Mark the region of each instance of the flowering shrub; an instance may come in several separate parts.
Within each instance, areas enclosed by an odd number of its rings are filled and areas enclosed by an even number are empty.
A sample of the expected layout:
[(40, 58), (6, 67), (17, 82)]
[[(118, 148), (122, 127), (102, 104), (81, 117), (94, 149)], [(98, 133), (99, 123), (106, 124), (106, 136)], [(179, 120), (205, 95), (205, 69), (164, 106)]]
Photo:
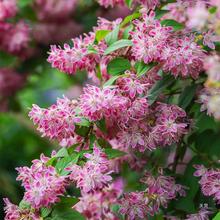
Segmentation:
[[(220, 103), (219, 50), (220, 30), (219, 32), (220, 12), (220, 1), (193, 1), (179, 0), (175, 1), (141, 0), (105, 0), (97, 2), (106, 8), (120, 5), (130, 7), (130, 16), (110, 21), (101, 17), (91, 32), (72, 39), (71, 44), (51, 45), (47, 61), (55, 68), (62, 72), (75, 77), (85, 71), (89, 77), (88, 85), (84, 86), (82, 93), (77, 99), (58, 98), (56, 103), (47, 108), (42, 108), (34, 103), (28, 115), (42, 136), (54, 141), (60, 148), (47, 157), (42, 154), (39, 160), (33, 160), (30, 167), (17, 167), (18, 179), (24, 189), (24, 197), (19, 205), (14, 205), (6, 197), (5, 204), (6, 220), (28, 219), (74, 219), (111, 220), (124, 219), (128, 220), (145, 219), (219, 219), (220, 192), (219, 149), (208, 149), (210, 144), (202, 140), (210, 140), (215, 134), (199, 130), (197, 126), (201, 109), (218, 120), (220, 119)], [(68, 1), (68, 4), (60, 1), (47, 1), (46, 5), (41, 0), (35, 1), (38, 19), (44, 21), (67, 20), (77, 1)], [(19, 30), (16, 37), (4, 26), (5, 34), (11, 45), (2, 47), (13, 53), (22, 48), (16, 42), (21, 35), (25, 45), (27, 41), (23, 23), (18, 23), (15, 29)], [(8, 11), (7, 4), (3, 1), (2, 5), (5, 9), (4, 19), (15, 14)], [(55, 5), (54, 13), (50, 8)]]

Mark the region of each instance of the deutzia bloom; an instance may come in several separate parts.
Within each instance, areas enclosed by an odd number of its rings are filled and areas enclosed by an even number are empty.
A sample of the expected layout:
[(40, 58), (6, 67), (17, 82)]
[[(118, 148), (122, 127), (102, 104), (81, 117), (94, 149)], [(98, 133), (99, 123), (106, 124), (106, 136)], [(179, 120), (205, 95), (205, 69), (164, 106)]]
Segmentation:
[(220, 175), (220, 170), (218, 169), (207, 169), (203, 166), (202, 165), (198, 166), (198, 165), (194, 167), (198, 170), (193, 174), (196, 176), (201, 178), (199, 182), (200, 185), (203, 193), (206, 196), (212, 196), (217, 203), (220, 204), (220, 181), (219, 183)]
[(37, 129), (42, 133), (42, 136), (46, 136), (50, 138), (51, 139), (56, 139), (64, 146), (70, 146), (74, 144), (76, 140), (80, 141), (80, 137), (73, 131), (75, 131), (75, 127), (74, 123), (78, 123), (82, 120), (77, 116), (76, 115), (76, 111), (77, 101), (72, 101), (65, 97), (61, 99), (58, 99), (56, 104), (53, 105), (47, 109), (42, 108), (38, 107), (40, 106), (34, 105), (29, 113), (29, 116), (38, 127)]
[(59, 176), (56, 171), (56, 169), (52, 166), (47, 166), (46, 164), (49, 159), (42, 154), (40, 160), (36, 160), (32, 161), (33, 163), (31, 167), (22, 167), (16, 168), (19, 174), (16, 180), (22, 181), (22, 185), (25, 189), (24, 199), (31, 204), (34, 208), (38, 209), (42, 207), (46, 207), (50, 205), (59, 201), (59, 196), (63, 195), (65, 191), (66, 181), (66, 176)]

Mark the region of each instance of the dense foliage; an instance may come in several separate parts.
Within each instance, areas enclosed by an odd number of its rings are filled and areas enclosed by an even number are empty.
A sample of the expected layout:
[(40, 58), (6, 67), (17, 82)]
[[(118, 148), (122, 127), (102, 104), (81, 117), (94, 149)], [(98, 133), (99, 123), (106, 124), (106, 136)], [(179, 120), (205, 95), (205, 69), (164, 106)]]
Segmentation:
[[(0, 47), (3, 52), (5, 66), (0, 69), (2, 79), (11, 82), (0, 88), (2, 92), (2, 105), (8, 112), (1, 116), (3, 137), (2, 146), (6, 145), (4, 156), (11, 153), (6, 144), (22, 140), (28, 148), (35, 146), (33, 154), (44, 149), (36, 148), (36, 142), (46, 148), (46, 152), (27, 166), (17, 166), (17, 179), (24, 190), (23, 198), (17, 206), (9, 198), (4, 198), (5, 220), (31, 219), (36, 220), (80, 219), (103, 220), (170, 219), (203, 220), (220, 218), (220, 165), (219, 161), (220, 151), (219, 123), (220, 117), (220, 54), (220, 0), (137, 0), (61, 1), (51, 0), (19, 1), (19, 9), (14, 0), (2, 0), (0, 4), (1, 26)], [(4, 124), (13, 123), (14, 119), (18, 126), (25, 126), (28, 137), (10, 134), (10, 128), (7, 124), (8, 133), (4, 134)], [(89, 17), (90, 22), (98, 13), (111, 19), (97, 17), (97, 24), (90, 28), (80, 15), (89, 11), (99, 11)], [(88, 32), (62, 45), (51, 45), (47, 59), (44, 45), (67, 40), (81, 32), (84, 26)], [(77, 90), (61, 95), (70, 84), (82, 84)], [(28, 84), (10, 103), (8, 98), (24, 85), (26, 79)], [(51, 94), (37, 93), (48, 88), (52, 89)], [(23, 113), (27, 113), (35, 127), (27, 120)], [(20, 74), (32, 70), (38, 74)], [(13, 189), (9, 189), (8, 197), (13, 197)], [(76, 14), (73, 21), (72, 13), (77, 7)], [(33, 104), (28, 114), (26, 108)], [(60, 96), (54, 102), (55, 95)], [(23, 18), (30, 23), (24, 23)], [(59, 92), (54, 89), (59, 86)], [(34, 13), (26, 14), (30, 10)], [(51, 66), (45, 63), (46, 59)]]

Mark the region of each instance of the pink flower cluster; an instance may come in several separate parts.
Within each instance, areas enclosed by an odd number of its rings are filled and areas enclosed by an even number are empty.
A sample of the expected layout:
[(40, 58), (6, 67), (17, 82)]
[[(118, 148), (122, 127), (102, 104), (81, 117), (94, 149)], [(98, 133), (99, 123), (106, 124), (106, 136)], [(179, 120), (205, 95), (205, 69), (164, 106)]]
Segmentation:
[(113, 172), (109, 170), (107, 157), (98, 147), (94, 146), (93, 150), (93, 154), (87, 154), (83, 155), (89, 160), (84, 164), (83, 168), (77, 165), (74, 165), (70, 168), (67, 169), (72, 172), (71, 173), (69, 177), (69, 178), (76, 183), (77, 188), (80, 188), (82, 193), (84, 194), (99, 190), (100, 190), (109, 183), (112, 179), (113, 178), (109, 175)]
[(82, 115), (86, 117), (93, 121), (97, 121), (103, 118), (104, 117), (108, 118), (109, 117), (117, 117), (122, 110), (126, 108), (127, 101), (128, 100), (119, 94), (117, 94), (119, 90), (115, 89), (105, 88), (101, 89), (95, 86), (89, 86), (85, 88), (84, 87), (84, 92), (85, 93), (80, 96), (80, 107), (82, 110)]
[(203, 207), (202, 205), (198, 213), (192, 214), (187, 215), (187, 216), (186, 220), (196, 220), (198, 219), (201, 220), (199, 219), (203, 220), (207, 220), (211, 219), (209, 217), (211, 213), (212, 215), (212, 210), (211, 212), (207, 205), (206, 203)]
[(110, 175), (112, 172), (109, 166), (109, 162), (105, 153), (101, 149), (96, 146), (94, 146), (92, 154), (87, 153), (83, 155), (88, 159), (86, 163), (81, 167), (77, 165), (74, 165), (66, 169), (71, 172), (69, 178), (71, 181), (76, 182), (76, 187), (81, 189), (81, 194), (80, 201), (73, 207), (89, 219), (97, 220), (101, 219), (106, 220), (115, 219), (115, 215), (110, 210), (112, 204), (116, 203), (117, 199), (121, 194), (123, 189), (123, 185), (121, 180), (116, 181), (112, 183), (112, 178)]
[(194, 174), (194, 176), (199, 177), (201, 177), (199, 183), (201, 187), (202, 191), (205, 196), (212, 196), (217, 203), (220, 204), (220, 185), (219, 181), (220, 177), (220, 169), (208, 169), (206, 168), (202, 165), (195, 165), (195, 167), (197, 170)]
[(40, 20), (46, 20), (48, 21), (55, 20), (59, 21), (69, 19), (71, 13), (72, 13), (76, 6), (77, 1), (75, 0), (61, 1), (63, 0), (35, 0), (34, 5), (36, 12), (37, 10), (37, 15)]
[(150, 14), (148, 15), (144, 13), (143, 16), (143, 21), (138, 20), (134, 21), (135, 27), (135, 31), (131, 32), (132, 40), (133, 41), (132, 54), (136, 60), (143, 61), (147, 64), (151, 62), (158, 62), (162, 64), (162, 69), (166, 72), (171, 72), (175, 77), (180, 76), (185, 77), (192, 76), (193, 78), (197, 78), (201, 70), (203, 65), (204, 53), (200, 46), (195, 43), (193, 36), (185, 36), (185, 38), (183, 33), (181, 38), (173, 32), (171, 27), (162, 27), (159, 21), (154, 19), (155, 15), (154, 12), (150, 12)]
[(61, 48), (54, 45), (52, 46), (51, 47), (50, 56), (49, 54), (48, 60), (52, 65), (52, 67), (57, 68), (63, 72), (65, 72), (71, 74), (75, 74), (77, 70), (82, 70), (86, 69), (89, 72), (93, 72), (95, 68), (96, 64), (97, 56), (93, 54), (90, 54), (87, 48), (90, 44), (92, 44), (94, 40), (94, 36), (92, 35), (90, 36), (89, 36), (84, 39), (80, 38), (76, 38), (72, 40), (73, 42), (73, 46), (72, 48), (67, 44), (64, 45), (64, 49)]
[[(144, 7), (150, 9), (154, 9), (158, 4), (159, 6), (160, 1), (158, 0), (134, 0), (133, 2), (133, 6), (135, 4), (140, 4)], [(114, 7), (114, 6), (119, 4), (120, 5), (124, 5), (125, 3), (125, 1), (123, 0), (98, 0), (98, 3), (106, 8), (109, 7)]]
[(0, 21), (3, 21), (8, 18), (14, 17), (16, 15), (17, 9), (16, 0), (2, 0), (0, 3)]
[(37, 214), (27, 209), (22, 209), (18, 207), (19, 206), (12, 204), (6, 197), (4, 200), (5, 206), (4, 210), (5, 210), (6, 215), (4, 219), (5, 220), (10, 220), (27, 219), (36, 220), (40, 220), (40, 216)]
[(175, 199), (178, 195), (185, 196), (185, 191), (183, 186), (175, 183), (175, 179), (173, 177), (165, 176), (161, 173), (159, 176), (155, 177), (150, 173), (146, 173), (145, 177), (141, 181), (148, 186), (145, 191), (137, 192), (125, 193), (123, 198), (121, 199), (119, 203), (121, 207), (119, 212), (129, 217), (130, 220), (133, 220), (139, 218), (143, 219), (147, 218), (147, 214), (154, 215), (159, 211), (160, 205), (166, 208), (169, 201)]
[(9, 18), (13, 17), (16, 15), (17, 9), (16, 0), (4, 0), (0, 2), (0, 22), (1, 20), (0, 27), (0, 49), (4, 50), (7, 52), (24, 57), (25, 56), (26, 56), (27, 51), (24, 50), (27, 49), (28, 44), (30, 40), (30, 33), (29, 26), (22, 21), (20, 20), (18, 23), (14, 24), (7, 22), (6, 19)]
[(77, 101), (72, 101), (65, 97), (61, 99), (58, 99), (56, 104), (52, 105), (49, 109), (45, 109), (38, 107), (40, 106), (34, 105), (29, 113), (29, 116), (38, 127), (37, 129), (41, 132), (43, 136), (47, 136), (51, 139), (55, 139), (59, 141), (62, 146), (70, 146), (76, 143), (77, 141), (77, 143), (82, 139), (74, 132), (75, 130), (75, 124), (73, 123), (77, 123), (81, 122), (81, 120), (76, 114)]
[(63, 195), (65, 191), (66, 181), (66, 176), (59, 176), (54, 167), (46, 164), (49, 159), (42, 154), (40, 160), (36, 160), (32, 161), (33, 163), (31, 167), (24, 167), (16, 168), (19, 174), (16, 180), (22, 181), (22, 185), (25, 189), (24, 200), (30, 203), (32, 207), (38, 209), (42, 207), (47, 207), (54, 203), (59, 202), (59, 196)]

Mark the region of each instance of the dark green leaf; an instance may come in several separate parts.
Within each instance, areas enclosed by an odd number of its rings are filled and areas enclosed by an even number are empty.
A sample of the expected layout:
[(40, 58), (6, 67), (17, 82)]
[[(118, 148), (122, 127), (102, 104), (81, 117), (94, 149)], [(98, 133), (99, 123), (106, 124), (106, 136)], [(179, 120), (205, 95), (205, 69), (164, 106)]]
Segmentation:
[(180, 23), (177, 22), (177, 21), (170, 19), (165, 19), (167, 20), (163, 20), (161, 21), (161, 25), (168, 26), (174, 27), (173, 28), (173, 30), (176, 31), (180, 30), (184, 28), (184, 25)]
[(131, 65), (130, 66), (130, 61), (124, 58), (118, 57), (120, 58), (117, 58), (111, 61), (108, 65), (107, 69), (109, 74), (114, 76), (116, 75), (120, 75), (120, 74), (125, 72), (125, 71), (130, 69)]
[(6, 53), (2, 51), (0, 51), (0, 67), (5, 67), (12, 66), (16, 63), (17, 59), (16, 57), (10, 54)]
[(99, 129), (103, 132), (106, 133), (107, 131), (105, 120), (106, 119), (102, 119), (98, 121), (97, 120), (96, 124)]
[(145, 64), (144, 62), (137, 62), (135, 65), (136, 73), (137, 71), (137, 76), (140, 77), (146, 73), (157, 64), (153, 63), (149, 64)]
[(175, 80), (171, 75), (165, 75), (162, 79), (155, 84), (150, 90), (148, 96), (149, 103), (152, 104), (156, 101), (157, 97), (162, 93), (164, 89), (171, 85), (171, 84), (176, 81)]
[(84, 126), (80, 126), (76, 125), (75, 130), (75, 132), (79, 135), (83, 137), (86, 137), (88, 135), (90, 128), (91, 127)]
[(84, 220), (85, 218), (78, 212), (72, 208), (79, 200), (78, 198), (74, 197), (62, 197), (60, 202), (57, 205), (56, 204), (52, 213), (52, 220)]
[(181, 94), (179, 98), (179, 102), (178, 104), (180, 107), (185, 109), (190, 104), (194, 97), (196, 91), (197, 85), (193, 84), (194, 85), (187, 86)]
[(129, 47), (133, 45), (132, 41), (130, 40), (122, 39), (120, 40), (115, 42), (108, 47), (105, 51), (104, 55), (107, 55), (121, 48), (125, 47)]
[(119, 25), (115, 27), (114, 30), (109, 33), (105, 36), (105, 39), (106, 43), (110, 46), (111, 45), (118, 40), (118, 36), (120, 27)]

